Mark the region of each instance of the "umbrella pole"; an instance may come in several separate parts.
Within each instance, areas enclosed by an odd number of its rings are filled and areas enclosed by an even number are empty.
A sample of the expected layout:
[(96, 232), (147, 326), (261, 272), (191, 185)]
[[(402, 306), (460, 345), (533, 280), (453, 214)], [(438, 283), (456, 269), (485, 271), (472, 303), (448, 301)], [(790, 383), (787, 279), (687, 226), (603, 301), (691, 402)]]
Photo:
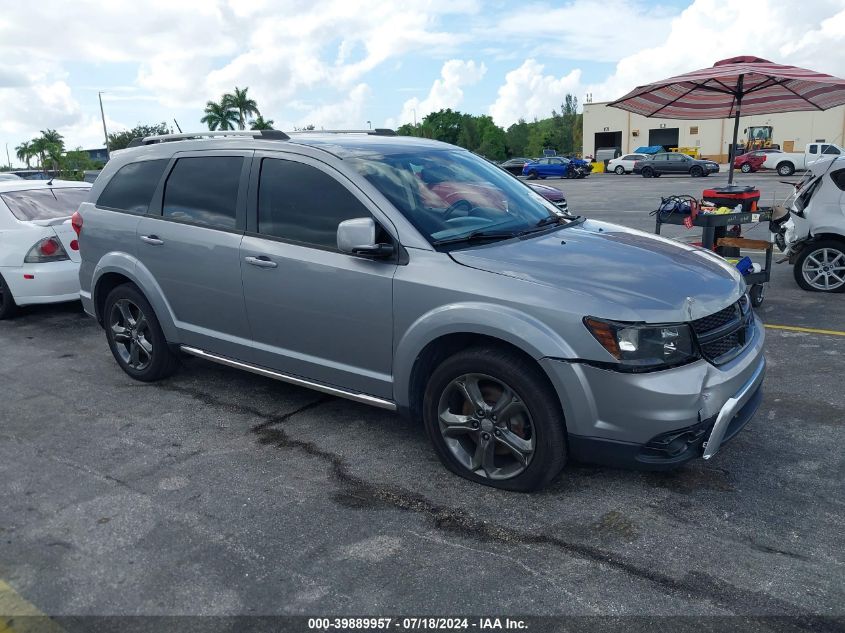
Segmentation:
[(736, 102), (736, 110), (732, 141), (729, 153), (729, 171), (728, 186), (732, 185), (734, 174), (734, 161), (736, 152), (736, 148), (738, 136), (739, 122), (741, 114), (741, 104), (743, 93), (743, 89), (744, 75), (740, 74), (738, 78), (737, 87), (737, 91), (735, 96)]

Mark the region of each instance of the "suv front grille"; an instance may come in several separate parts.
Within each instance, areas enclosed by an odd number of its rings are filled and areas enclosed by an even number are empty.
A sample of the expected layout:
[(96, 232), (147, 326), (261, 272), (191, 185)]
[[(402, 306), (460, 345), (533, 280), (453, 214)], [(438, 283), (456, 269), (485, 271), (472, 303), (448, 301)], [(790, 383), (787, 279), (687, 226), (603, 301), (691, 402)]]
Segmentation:
[(716, 365), (724, 364), (738, 355), (751, 340), (754, 326), (753, 315), (747, 297), (743, 296), (739, 301), (718, 312), (691, 322), (692, 328), (698, 341), (701, 351), (706, 360)]

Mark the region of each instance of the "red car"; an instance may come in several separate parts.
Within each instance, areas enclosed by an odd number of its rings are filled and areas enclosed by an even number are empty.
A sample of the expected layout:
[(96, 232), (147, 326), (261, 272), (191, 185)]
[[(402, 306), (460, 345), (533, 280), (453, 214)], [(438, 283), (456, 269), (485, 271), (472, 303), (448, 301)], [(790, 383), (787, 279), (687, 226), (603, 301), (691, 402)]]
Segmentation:
[(762, 166), (767, 154), (780, 152), (780, 150), (772, 149), (765, 149), (752, 151), (735, 157), (734, 162), (734, 168), (746, 173), (758, 171)]

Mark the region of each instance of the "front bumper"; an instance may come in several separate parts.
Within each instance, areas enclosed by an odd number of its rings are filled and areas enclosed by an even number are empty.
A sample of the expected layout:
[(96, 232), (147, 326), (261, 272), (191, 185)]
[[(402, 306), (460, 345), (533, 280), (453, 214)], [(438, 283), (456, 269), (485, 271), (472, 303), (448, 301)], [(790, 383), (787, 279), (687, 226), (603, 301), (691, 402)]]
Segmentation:
[(753, 337), (741, 354), (728, 363), (717, 367), (703, 360), (672, 369), (646, 373), (624, 373), (575, 362), (547, 359), (541, 361), (560, 396), (568, 432), (570, 453), (573, 458), (614, 465), (658, 469), (671, 468), (707, 452), (708, 459), (749, 421), (756, 411), (762, 398), (761, 386), (765, 371), (763, 351), (765, 334), (761, 323), (756, 316)]
[[(78, 300), (80, 289), (78, 272), (80, 263), (65, 259), (65, 261), (31, 264), (15, 267), (0, 267), (0, 271), (8, 286), (17, 305), (24, 305), (54, 303)], [(24, 275), (32, 277), (26, 279)]]

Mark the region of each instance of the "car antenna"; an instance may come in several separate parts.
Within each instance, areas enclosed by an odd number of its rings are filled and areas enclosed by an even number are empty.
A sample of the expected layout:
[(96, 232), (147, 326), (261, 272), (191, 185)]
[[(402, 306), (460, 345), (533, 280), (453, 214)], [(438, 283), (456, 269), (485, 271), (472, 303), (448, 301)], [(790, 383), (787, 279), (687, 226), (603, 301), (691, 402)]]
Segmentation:
[(46, 184), (47, 186), (51, 186), (53, 185), (53, 181), (55, 177), (55, 176), (51, 177), (50, 178)]

